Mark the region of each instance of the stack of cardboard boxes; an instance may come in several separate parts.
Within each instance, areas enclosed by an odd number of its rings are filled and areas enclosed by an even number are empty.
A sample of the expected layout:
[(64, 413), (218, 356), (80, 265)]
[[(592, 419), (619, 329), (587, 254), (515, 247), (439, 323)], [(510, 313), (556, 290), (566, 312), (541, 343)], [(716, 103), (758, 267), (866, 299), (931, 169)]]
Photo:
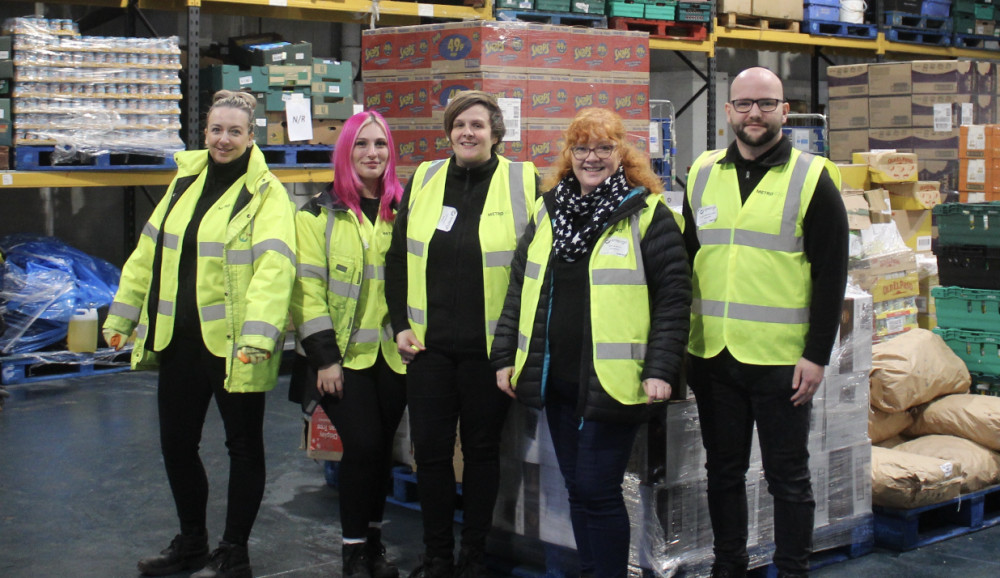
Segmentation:
[(959, 188), (960, 202), (969, 203), (1000, 201), (1000, 124), (962, 126), (960, 131), (959, 152)]
[(837, 66), (827, 68), (829, 88), (829, 133), (831, 160), (850, 163), (852, 153), (873, 150), (891, 150), (916, 153), (919, 163), (919, 180), (940, 181), (943, 190), (958, 190), (959, 126), (970, 124), (986, 124), (996, 122), (998, 101), (995, 62), (985, 62), (940, 60)]
[(474, 88), (496, 95), (505, 111), (506, 136), (497, 151), (512, 161), (531, 161), (541, 168), (551, 165), (559, 152), (561, 138), (572, 117), (583, 107), (610, 107), (623, 118), (633, 143), (647, 151), (649, 132), (649, 42), (645, 33), (496, 21), (452, 23), (368, 30), (363, 33), (364, 108), (378, 111), (388, 119), (397, 148), (397, 165), (403, 179), (422, 162), (450, 156), (451, 148), (443, 128), (443, 113), (453, 93)]
[(0, 36), (0, 98), (0, 119), (0, 170), (9, 170), (9, 147), (12, 143), (13, 135), (13, 126), (11, 116), (11, 102), (9, 97), (13, 76), (12, 41), (11, 36)]

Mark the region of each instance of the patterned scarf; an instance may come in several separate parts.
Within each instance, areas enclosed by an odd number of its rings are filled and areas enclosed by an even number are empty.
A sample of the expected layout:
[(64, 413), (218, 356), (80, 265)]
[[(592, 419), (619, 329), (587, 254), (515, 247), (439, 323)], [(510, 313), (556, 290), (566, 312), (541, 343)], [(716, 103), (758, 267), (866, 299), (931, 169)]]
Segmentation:
[[(568, 262), (572, 262), (588, 253), (593, 241), (603, 230), (612, 213), (620, 206), (630, 189), (625, 177), (623, 167), (619, 167), (618, 171), (587, 195), (581, 195), (578, 181), (571, 172), (559, 182), (555, 190), (555, 208), (553, 222), (553, 245), (556, 255)], [(589, 217), (581, 226), (575, 223), (578, 217)]]

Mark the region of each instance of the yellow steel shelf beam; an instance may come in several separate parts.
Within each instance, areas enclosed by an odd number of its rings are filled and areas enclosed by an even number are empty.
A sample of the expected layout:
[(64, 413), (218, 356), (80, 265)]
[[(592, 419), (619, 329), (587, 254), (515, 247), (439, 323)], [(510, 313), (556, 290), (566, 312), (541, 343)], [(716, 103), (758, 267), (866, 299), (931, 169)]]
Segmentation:
[[(0, 191), (5, 189), (50, 187), (54, 188), (73, 187), (116, 187), (139, 186), (167, 186), (176, 173), (172, 170), (139, 171), (124, 169), (116, 171), (0, 171)], [(297, 168), (293, 169), (277, 169), (271, 170), (282, 183), (326, 183), (332, 181), (332, 170), (328, 168)]]
[(650, 50), (662, 50), (692, 52), (701, 52), (706, 53), (708, 57), (715, 57), (715, 44), (711, 38), (699, 41), (689, 40), (649, 38)]

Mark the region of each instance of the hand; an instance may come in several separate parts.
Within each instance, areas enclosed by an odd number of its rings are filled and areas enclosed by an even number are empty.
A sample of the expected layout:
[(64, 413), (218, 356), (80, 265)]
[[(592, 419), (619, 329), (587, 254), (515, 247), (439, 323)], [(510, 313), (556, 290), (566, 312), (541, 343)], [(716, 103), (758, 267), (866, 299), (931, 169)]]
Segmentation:
[(341, 399), (343, 398), (343, 370), (340, 363), (335, 363), (318, 370), (317, 375), (317, 388), (320, 394), (329, 394)]
[(511, 379), (514, 369), (513, 365), (501, 369), (496, 372), (497, 381), (497, 385), (499, 389), (510, 397), (516, 399), (516, 395), (511, 384)]
[(424, 346), (417, 338), (411, 329), (407, 329), (399, 332), (396, 336), (397, 347), (402, 359), (403, 364), (409, 364), (415, 357), (419, 353), (425, 350)]
[(237, 356), (240, 361), (245, 364), (256, 364), (271, 358), (271, 352), (251, 346), (243, 346), (238, 349)]
[(113, 348), (117, 351), (121, 350), (128, 338), (125, 334), (109, 328), (104, 328), (102, 331), (103, 336), (107, 345)]
[(648, 398), (646, 405), (651, 404), (655, 401), (669, 400), (672, 393), (671, 385), (662, 379), (654, 378), (649, 378), (642, 381), (642, 386)]
[(813, 397), (824, 378), (824, 366), (819, 365), (804, 358), (800, 358), (794, 370), (792, 389), (797, 391), (791, 398), (793, 406), (799, 406), (809, 402)]

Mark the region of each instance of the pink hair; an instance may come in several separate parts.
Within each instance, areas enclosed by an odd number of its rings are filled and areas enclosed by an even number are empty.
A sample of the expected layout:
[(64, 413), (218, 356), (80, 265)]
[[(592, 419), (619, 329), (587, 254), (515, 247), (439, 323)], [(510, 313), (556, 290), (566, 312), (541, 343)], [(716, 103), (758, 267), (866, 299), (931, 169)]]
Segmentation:
[(403, 190), (396, 174), (395, 148), (391, 133), (384, 118), (376, 111), (365, 111), (354, 115), (345, 122), (334, 149), (332, 160), (334, 179), (331, 195), (352, 210), (358, 216), (359, 220), (363, 218), (360, 206), (360, 195), (363, 185), (353, 165), (351, 157), (354, 144), (360, 131), (369, 124), (374, 123), (381, 127), (385, 133), (389, 151), (386, 168), (379, 182), (380, 213), (384, 221), (391, 222), (395, 219), (392, 207), (402, 198)]

